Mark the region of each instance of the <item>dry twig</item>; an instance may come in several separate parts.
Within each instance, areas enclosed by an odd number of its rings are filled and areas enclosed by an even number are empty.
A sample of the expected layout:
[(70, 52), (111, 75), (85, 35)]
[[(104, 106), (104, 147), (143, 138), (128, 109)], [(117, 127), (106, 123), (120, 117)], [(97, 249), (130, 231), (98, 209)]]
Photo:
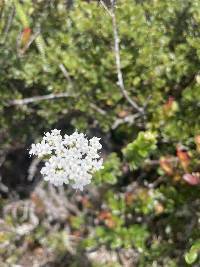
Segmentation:
[(57, 94), (51, 94), (40, 96), (36, 96), (28, 98), (12, 100), (8, 103), (9, 106), (22, 105), (30, 104), (31, 103), (38, 102), (46, 100), (54, 100), (59, 98), (72, 97), (74, 96), (67, 93), (59, 93)]
[(20, 51), (18, 51), (20, 56), (24, 54), (25, 54), (25, 53), (29, 48), (30, 46), (39, 35), (40, 33), (39, 29), (38, 31), (37, 31), (32, 35), (30, 39), (25, 46), (21, 49), (18, 50)]
[(116, 17), (115, 12), (115, 6), (114, 1), (110, 1), (112, 2), (111, 7), (111, 9), (109, 10), (103, 1), (100, 1), (101, 4), (109, 15), (111, 16), (113, 29), (114, 47), (115, 58), (117, 73), (118, 82), (117, 82), (120, 89), (124, 97), (134, 109), (138, 112), (143, 114), (144, 113), (144, 109), (141, 107), (139, 107), (137, 103), (130, 98), (124, 84), (124, 81), (122, 72), (121, 67), (120, 48), (120, 41), (118, 33)]
[(72, 85), (72, 81), (68, 72), (63, 64), (61, 64), (63, 63), (59, 64), (59, 67), (62, 72), (64, 76), (71, 85)]
[[(53, 100), (61, 98), (73, 97), (77, 97), (78, 96), (74, 94), (64, 93), (60, 93), (56, 94), (51, 94), (40, 96), (36, 96), (28, 98), (18, 99), (12, 100), (8, 102), (7, 106), (21, 106), (33, 103), (35, 103), (47, 100)], [(90, 107), (102, 115), (105, 115), (106, 113), (105, 111), (93, 103), (89, 103)]]
[(117, 118), (114, 123), (113, 123), (111, 127), (112, 129), (113, 130), (114, 130), (120, 126), (122, 124), (127, 123), (131, 125), (135, 122), (135, 120), (141, 115), (137, 113), (138, 114), (130, 115), (129, 115), (123, 118)]

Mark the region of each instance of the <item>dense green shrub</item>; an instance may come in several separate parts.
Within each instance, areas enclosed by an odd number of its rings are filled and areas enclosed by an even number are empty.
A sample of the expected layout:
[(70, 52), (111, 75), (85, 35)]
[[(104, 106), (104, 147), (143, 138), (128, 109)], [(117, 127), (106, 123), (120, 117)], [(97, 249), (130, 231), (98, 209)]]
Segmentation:
[[(121, 68), (123, 75), (125, 87), (131, 99), (144, 109), (144, 113), (138, 114), (123, 95), (118, 85), (115, 60), (112, 19), (103, 7), (95, 1), (76, 1), (71, 8), (67, 7), (65, 1), (14, 1), (2, 1), (0, 26), (1, 32), (0, 55), (0, 142), (1, 155), (19, 147), (26, 148), (45, 131), (54, 128), (61, 128), (63, 132), (70, 132), (75, 128), (90, 135), (94, 133), (102, 138), (105, 157), (105, 168), (95, 175), (94, 185), (99, 191), (101, 204), (96, 204), (91, 201), (83, 208), (81, 215), (69, 220), (70, 229), (79, 231), (84, 240), (80, 245), (80, 249), (89, 249), (105, 245), (108, 250), (133, 249), (138, 252), (137, 267), (159, 266), (172, 267), (198, 263), (199, 241), (200, 236), (199, 223), (200, 218), (199, 199), (200, 119), (199, 115), (200, 109), (200, 0), (183, 0), (135, 0), (117, 1), (115, 10), (120, 43)], [(33, 102), (21, 105), (16, 100), (61, 93), (69, 93), (68, 97)], [(63, 230), (56, 234), (55, 246), (60, 250), (60, 239), (63, 234)], [(34, 40), (29, 46), (28, 43), (35, 34)], [(88, 230), (81, 231), (82, 227)]]

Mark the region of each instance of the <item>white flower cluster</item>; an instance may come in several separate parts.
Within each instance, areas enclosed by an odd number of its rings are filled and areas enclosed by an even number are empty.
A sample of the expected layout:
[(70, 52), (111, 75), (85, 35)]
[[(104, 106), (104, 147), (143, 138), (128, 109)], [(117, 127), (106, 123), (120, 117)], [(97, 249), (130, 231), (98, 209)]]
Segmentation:
[(36, 144), (33, 144), (29, 153), (31, 155), (36, 155), (40, 158), (42, 158), (46, 161), (45, 166), (41, 169), (41, 173), (44, 177), (44, 180), (48, 181), (53, 184), (58, 186), (59, 185), (66, 184), (70, 183), (74, 189), (78, 189), (83, 190), (83, 187), (91, 182), (92, 174), (96, 171), (102, 168), (103, 160), (99, 158), (98, 150), (100, 150), (102, 146), (99, 142), (100, 138), (94, 137), (89, 140), (85, 137), (83, 133), (74, 132), (72, 135), (64, 135), (64, 139), (60, 134), (60, 130), (55, 129), (50, 132), (46, 132), (41, 142)]

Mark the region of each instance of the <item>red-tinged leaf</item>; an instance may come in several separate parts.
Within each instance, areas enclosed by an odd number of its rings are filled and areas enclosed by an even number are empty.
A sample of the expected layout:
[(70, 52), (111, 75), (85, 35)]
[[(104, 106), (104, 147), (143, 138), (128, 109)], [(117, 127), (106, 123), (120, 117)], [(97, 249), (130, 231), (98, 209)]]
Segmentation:
[(173, 166), (171, 161), (171, 157), (161, 157), (160, 160), (160, 167), (163, 169), (166, 174), (171, 175), (172, 175), (174, 171), (173, 170)]
[(107, 211), (101, 211), (98, 216), (98, 217), (100, 220), (104, 220), (108, 218), (111, 218), (112, 216), (111, 212)]
[(185, 150), (179, 147), (177, 147), (177, 157), (178, 157), (181, 164), (184, 170), (186, 171), (188, 167), (190, 162), (190, 158), (188, 152)]
[(175, 114), (178, 110), (178, 104), (176, 100), (175, 101), (174, 97), (170, 96), (167, 101), (163, 106), (163, 111), (165, 115), (165, 116), (169, 117)]
[(22, 32), (21, 40), (22, 44), (22, 46), (25, 46), (27, 44), (30, 39), (31, 33), (31, 29), (29, 27), (25, 28)]
[(188, 184), (193, 185), (198, 185), (200, 184), (200, 180), (199, 173), (193, 173), (191, 174), (187, 173), (183, 175), (183, 178)]
[(112, 219), (109, 219), (105, 220), (105, 223), (108, 228), (114, 228), (116, 225), (115, 221), (111, 218)]
[(164, 105), (163, 108), (165, 112), (167, 112), (171, 110), (174, 100), (175, 101), (174, 97), (170, 96), (169, 97), (167, 101)]
[(100, 212), (100, 213), (98, 217), (100, 220), (104, 222), (106, 226), (110, 228), (114, 228), (116, 225), (115, 221), (113, 219), (111, 212), (107, 211), (104, 211)]

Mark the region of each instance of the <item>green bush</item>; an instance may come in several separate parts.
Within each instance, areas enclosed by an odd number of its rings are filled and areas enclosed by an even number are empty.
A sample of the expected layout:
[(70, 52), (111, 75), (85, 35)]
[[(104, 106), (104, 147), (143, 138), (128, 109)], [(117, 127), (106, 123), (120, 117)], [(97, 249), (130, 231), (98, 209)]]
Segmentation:
[[(84, 226), (86, 230), (80, 233), (84, 239), (79, 246), (85, 250), (105, 245), (108, 250), (117, 251), (131, 248), (138, 253), (137, 266), (189, 266), (186, 264), (198, 264), (198, 251), (196, 245), (200, 237), (199, 224), (199, 202), (200, 118), (199, 114), (200, 98), (200, 0), (162, 0), (137, 0), (117, 1), (115, 9), (117, 25), (120, 42), (121, 70), (123, 74), (125, 89), (129, 97), (145, 110), (138, 114), (123, 95), (118, 84), (114, 48), (112, 18), (102, 6), (94, 1), (76, 1), (70, 9), (66, 7), (65, 1), (43, 1), (2, 1), (0, 28), (1, 32), (0, 51), (0, 142), (1, 155), (22, 147), (26, 149), (46, 131), (56, 127), (67, 133), (77, 129), (91, 135), (95, 133), (102, 138), (104, 146), (105, 168), (94, 176), (94, 188), (99, 192), (101, 204), (90, 201), (81, 211), (81, 215), (67, 222), (69, 227), (78, 229)], [(35, 101), (20, 105), (19, 100), (60, 93), (68, 93), (68, 97), (56, 98), (52, 100)], [(60, 231), (51, 237), (57, 240), (52, 246), (60, 251), (60, 241), (64, 232)], [(12, 168), (6, 158), (7, 169)], [(45, 244), (52, 241), (50, 235)], [(33, 36), (32, 43), (27, 44)]]

